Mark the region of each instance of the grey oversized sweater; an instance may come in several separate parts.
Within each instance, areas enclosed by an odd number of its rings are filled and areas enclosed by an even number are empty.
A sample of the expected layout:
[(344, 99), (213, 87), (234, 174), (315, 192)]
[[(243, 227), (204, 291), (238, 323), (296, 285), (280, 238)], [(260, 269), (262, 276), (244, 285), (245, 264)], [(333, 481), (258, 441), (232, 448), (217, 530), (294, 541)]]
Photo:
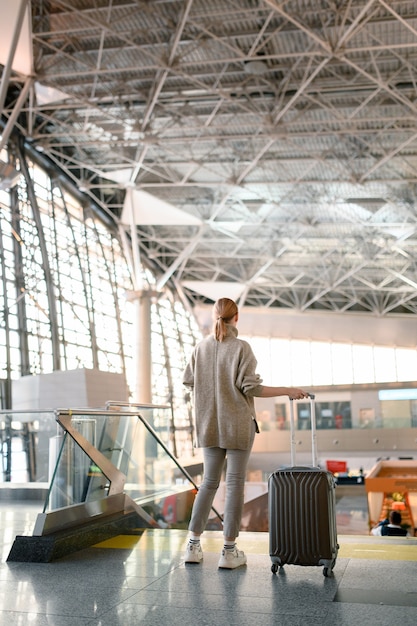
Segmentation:
[(245, 341), (237, 338), (238, 332), (236, 327), (228, 324), (226, 337), (223, 342), (218, 342), (212, 334), (200, 342), (195, 348), (183, 376), (183, 385), (193, 390), (196, 431), (196, 447), (216, 447), (246, 450), (250, 448), (253, 423), (255, 417), (254, 398), (262, 393), (262, 381), (256, 373), (257, 361), (249, 344)]

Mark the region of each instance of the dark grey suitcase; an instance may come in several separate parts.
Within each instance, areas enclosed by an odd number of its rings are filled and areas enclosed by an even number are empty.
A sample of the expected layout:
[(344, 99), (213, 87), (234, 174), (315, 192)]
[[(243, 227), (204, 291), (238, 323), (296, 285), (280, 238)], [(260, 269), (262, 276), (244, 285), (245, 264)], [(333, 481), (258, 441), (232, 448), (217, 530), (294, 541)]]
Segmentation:
[(286, 564), (309, 566), (323, 566), (323, 576), (330, 576), (336, 563), (338, 550), (335, 505), (335, 481), (332, 473), (317, 467), (315, 405), (315, 395), (310, 394), (312, 445), (312, 467), (300, 467), (295, 465), (295, 437), (293, 407), (293, 401), (290, 401), (291, 412), (290, 417), (291, 465), (277, 470), (270, 475), (268, 483), (269, 530), (271, 570), (275, 575), (279, 568)]

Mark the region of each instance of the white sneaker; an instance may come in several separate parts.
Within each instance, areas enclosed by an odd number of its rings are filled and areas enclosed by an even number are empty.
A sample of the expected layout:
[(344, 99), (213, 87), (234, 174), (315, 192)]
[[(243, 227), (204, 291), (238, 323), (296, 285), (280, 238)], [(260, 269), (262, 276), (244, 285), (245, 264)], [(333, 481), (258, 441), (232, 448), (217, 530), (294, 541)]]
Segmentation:
[(223, 549), (218, 565), (219, 568), (233, 569), (241, 566), (246, 564), (247, 560), (246, 556), (243, 551), (237, 549), (236, 545), (233, 550), (229, 550)]
[(193, 544), (189, 542), (187, 545), (185, 559), (185, 563), (200, 563), (203, 559), (203, 552), (200, 544)]

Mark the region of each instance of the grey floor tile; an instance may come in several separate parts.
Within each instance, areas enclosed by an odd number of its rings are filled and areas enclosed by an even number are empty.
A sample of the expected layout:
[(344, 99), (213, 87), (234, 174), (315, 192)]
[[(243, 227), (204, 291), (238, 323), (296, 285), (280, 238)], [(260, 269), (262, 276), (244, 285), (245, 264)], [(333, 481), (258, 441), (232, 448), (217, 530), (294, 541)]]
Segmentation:
[(90, 619), (77, 618), (73, 616), (68, 617), (56, 616), (51, 617), (50, 615), (31, 613), (24, 614), (11, 611), (0, 611), (0, 626), (63, 626), (88, 626)]
[(305, 616), (296, 616), (292, 614), (276, 614), (272, 615), (265, 612), (259, 613), (245, 613), (233, 610), (219, 610), (201, 609), (192, 607), (186, 608), (165, 607), (160, 605), (154, 606), (123, 604), (88, 624), (88, 626), (124, 626), (128, 624), (146, 624), (146, 626), (160, 626), (165, 623), (171, 626), (217, 626), (228, 626), (232, 625), (251, 626), (259, 625), (266, 626), (272, 626), (278, 624), (282, 626), (323, 626), (323, 612), (319, 617)]
[[(404, 593), (409, 592), (416, 592), (417, 561), (399, 561), (351, 559), (344, 573), (341, 583), (341, 589), (347, 588), (356, 589), (380, 590), (386, 587), (391, 591), (396, 591)], [(417, 550), (417, 545), (411, 548)]]
[(93, 580), (80, 581), (74, 580), (72, 584), (60, 585), (51, 580), (49, 585), (43, 580), (38, 581), (34, 580), (26, 583), (8, 583), (6, 588), (0, 588), (0, 605), (3, 611), (14, 611), (23, 614), (33, 613), (54, 616), (81, 618), (92, 618), (100, 614), (131, 596), (135, 592), (127, 589), (116, 587), (96, 587)]
[(341, 626), (360, 626), (365, 623), (368, 626), (393, 626), (393, 624), (397, 624), (401, 626), (415, 626), (417, 623), (417, 608), (411, 607), (397, 607), (381, 605), (355, 604), (343, 603), (333, 603), (328, 607), (326, 620), (323, 622), (323, 626), (333, 626), (337, 624)]

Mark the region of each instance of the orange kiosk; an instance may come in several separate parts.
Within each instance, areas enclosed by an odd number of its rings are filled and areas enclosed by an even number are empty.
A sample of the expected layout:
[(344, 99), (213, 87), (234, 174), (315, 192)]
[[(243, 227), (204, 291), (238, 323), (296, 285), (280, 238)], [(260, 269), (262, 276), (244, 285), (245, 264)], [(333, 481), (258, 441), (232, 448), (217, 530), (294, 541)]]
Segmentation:
[(416, 535), (414, 522), (417, 518), (417, 461), (396, 459), (379, 460), (366, 476), (365, 482), (368, 504), (369, 524), (370, 528), (388, 517), (391, 510), (399, 510), (402, 516), (402, 524), (407, 527), (411, 536)]

